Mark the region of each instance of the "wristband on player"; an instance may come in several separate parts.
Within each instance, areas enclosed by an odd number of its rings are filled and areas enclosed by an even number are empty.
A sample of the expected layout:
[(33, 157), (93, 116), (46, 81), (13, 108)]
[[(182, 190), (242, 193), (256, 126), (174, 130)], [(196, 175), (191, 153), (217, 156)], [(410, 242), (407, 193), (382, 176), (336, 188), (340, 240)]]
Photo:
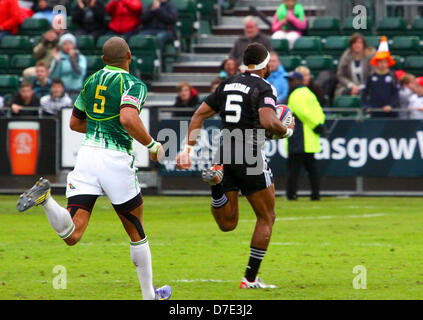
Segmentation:
[(187, 153), (191, 156), (193, 155), (194, 151), (194, 146), (191, 146), (187, 144), (184, 148), (183, 151)]
[(153, 139), (151, 143), (150, 144), (146, 146), (148, 148), (149, 152), (153, 154), (157, 154), (157, 153), (159, 150), (161, 146), (161, 143), (158, 142)]
[(285, 138), (290, 138), (293, 134), (294, 131), (292, 129), (288, 128), (287, 127), (287, 131), (286, 134), (282, 137)]

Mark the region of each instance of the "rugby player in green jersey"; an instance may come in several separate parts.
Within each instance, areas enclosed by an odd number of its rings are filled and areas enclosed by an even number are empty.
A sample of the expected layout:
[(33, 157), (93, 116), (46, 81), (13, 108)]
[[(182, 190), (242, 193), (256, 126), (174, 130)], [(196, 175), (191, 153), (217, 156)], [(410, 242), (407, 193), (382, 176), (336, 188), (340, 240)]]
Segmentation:
[(151, 160), (158, 161), (164, 154), (162, 145), (154, 140), (146, 130), (139, 116), (147, 96), (147, 87), (142, 81), (129, 73), (129, 65), (131, 61), (131, 53), (128, 44), (121, 37), (112, 37), (104, 44), (102, 58), (106, 66), (89, 77), (75, 102), (70, 122), (70, 129), (85, 134), (85, 140), (78, 154), (74, 170), (68, 174), (66, 196), (68, 201), (67, 210), (60, 206), (50, 195), (50, 182), (42, 178), (28, 191), (22, 194), (18, 201), (18, 211), (24, 211), (34, 206), (42, 205), (52, 227), (68, 245), (75, 245), (81, 238), (87, 226), (93, 208), (98, 196), (107, 195), (111, 202), (130, 238), (130, 252), (132, 260), (136, 267), (141, 288), (143, 299), (150, 300), (160, 300), (169, 299), (172, 289), (166, 285), (158, 289), (153, 287), (151, 254), (142, 219), (143, 207), (143, 200), (132, 153), (133, 138), (149, 149)]

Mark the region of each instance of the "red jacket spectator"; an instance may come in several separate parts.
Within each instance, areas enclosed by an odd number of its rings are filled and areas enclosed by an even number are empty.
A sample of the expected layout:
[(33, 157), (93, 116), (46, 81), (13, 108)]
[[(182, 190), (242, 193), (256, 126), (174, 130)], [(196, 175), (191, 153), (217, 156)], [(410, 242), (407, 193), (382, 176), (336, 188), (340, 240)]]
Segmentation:
[(0, 31), (8, 31), (14, 34), (17, 34), (19, 25), (21, 24), (22, 20), (21, 16), (21, 12), (17, 0), (0, 0)]
[(107, 13), (112, 17), (111, 21), (108, 27), (113, 31), (117, 33), (126, 33), (131, 31), (141, 24), (140, 15), (142, 11), (142, 5), (140, 0), (113, 0), (108, 3), (106, 9)]

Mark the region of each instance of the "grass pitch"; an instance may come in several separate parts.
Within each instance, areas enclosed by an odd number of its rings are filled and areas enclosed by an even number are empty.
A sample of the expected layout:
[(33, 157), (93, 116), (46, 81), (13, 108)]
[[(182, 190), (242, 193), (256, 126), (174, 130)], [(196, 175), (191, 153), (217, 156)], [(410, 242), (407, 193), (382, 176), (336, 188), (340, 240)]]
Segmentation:
[[(210, 214), (210, 197), (145, 197), (144, 219), (153, 259), (154, 282), (158, 285), (169, 284), (173, 289), (173, 299), (199, 299), (222, 300), (243, 299), (419, 299), (423, 298), (423, 234), (423, 200), (418, 198), (324, 198), (319, 203), (301, 199), (297, 202), (289, 202), (277, 197), (276, 206), (277, 217), (270, 246), (258, 275), (266, 282), (277, 285), (277, 290), (240, 290), (239, 285), (249, 257), (249, 244), (256, 218), (245, 198), (240, 198), (240, 220), (236, 231), (224, 233), (219, 230)], [(98, 200), (86, 232), (79, 244), (69, 248), (54, 232), (41, 208), (34, 208), (25, 213), (18, 213), (16, 209), (17, 196), (0, 196), (0, 299), (141, 299), (136, 271), (129, 256), (129, 240), (107, 197)], [(359, 264), (367, 269), (367, 289), (353, 289), (353, 280), (358, 275), (352, 271)], [(62, 266), (66, 269), (67, 289), (54, 289), (55, 266)], [(63, 206), (67, 202), (63, 196), (54, 196)]]

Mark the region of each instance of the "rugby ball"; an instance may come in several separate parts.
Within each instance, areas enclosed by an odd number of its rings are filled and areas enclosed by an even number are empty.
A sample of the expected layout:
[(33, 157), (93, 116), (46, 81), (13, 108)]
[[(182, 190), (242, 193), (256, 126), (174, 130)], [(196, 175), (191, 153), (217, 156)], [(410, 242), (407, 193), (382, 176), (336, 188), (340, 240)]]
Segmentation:
[(278, 105), (274, 108), (276, 108), (276, 114), (278, 118), (282, 123), (284, 126), (289, 127), (289, 125), (291, 125), (293, 118), (292, 112), (291, 111), (288, 106), (284, 105)]

